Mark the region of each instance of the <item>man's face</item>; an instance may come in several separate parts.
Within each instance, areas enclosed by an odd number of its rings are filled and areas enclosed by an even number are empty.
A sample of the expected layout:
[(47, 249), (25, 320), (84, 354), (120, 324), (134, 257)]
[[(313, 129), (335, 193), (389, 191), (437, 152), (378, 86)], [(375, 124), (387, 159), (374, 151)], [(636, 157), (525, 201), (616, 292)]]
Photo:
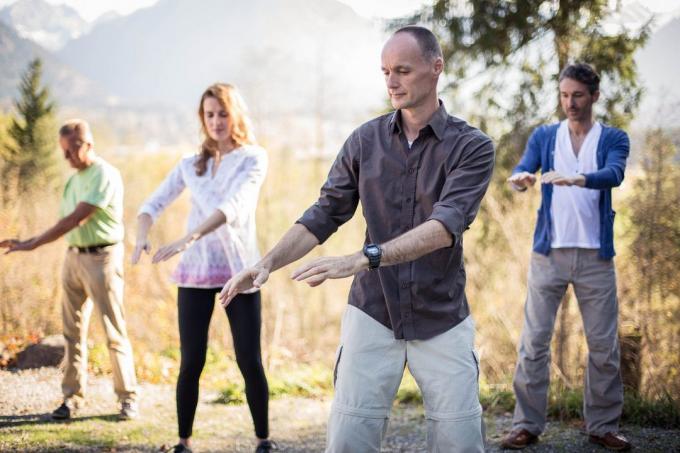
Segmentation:
[(416, 39), (408, 33), (399, 33), (392, 36), (384, 46), (381, 57), (382, 63), (382, 69), (392, 106), (396, 109), (407, 109), (421, 106), (436, 90), (438, 77), (443, 68), (443, 62), (441, 58), (431, 61), (424, 57)]
[(87, 154), (91, 148), (91, 144), (85, 142), (75, 134), (65, 136), (61, 136), (59, 142), (64, 154), (64, 158), (68, 161), (71, 166), (76, 169), (81, 169), (86, 167), (87, 158)]
[(560, 100), (561, 106), (567, 118), (573, 121), (588, 121), (592, 116), (592, 105), (599, 97), (599, 90), (591, 94), (587, 85), (573, 79), (565, 78), (559, 83), (560, 95)]

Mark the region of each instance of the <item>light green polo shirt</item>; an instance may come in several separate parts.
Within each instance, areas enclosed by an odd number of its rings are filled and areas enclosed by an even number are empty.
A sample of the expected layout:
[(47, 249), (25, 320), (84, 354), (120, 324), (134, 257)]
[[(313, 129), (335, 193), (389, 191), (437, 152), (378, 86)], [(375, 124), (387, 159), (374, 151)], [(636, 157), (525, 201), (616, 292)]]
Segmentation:
[(66, 235), (67, 243), (71, 246), (83, 247), (107, 244), (112, 244), (122, 241), (124, 235), (123, 216), (123, 185), (121, 176), (118, 170), (99, 157), (94, 154), (93, 162), (89, 167), (78, 171), (69, 178), (64, 189), (60, 212), (62, 218), (73, 212), (81, 201), (97, 207), (95, 211), (84, 224), (71, 230)]

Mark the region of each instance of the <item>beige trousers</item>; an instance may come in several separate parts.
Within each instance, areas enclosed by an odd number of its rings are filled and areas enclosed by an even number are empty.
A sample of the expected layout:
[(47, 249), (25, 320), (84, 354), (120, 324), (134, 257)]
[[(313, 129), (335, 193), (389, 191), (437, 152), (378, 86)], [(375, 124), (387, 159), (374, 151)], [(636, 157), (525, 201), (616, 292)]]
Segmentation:
[(128, 338), (124, 319), (123, 296), (123, 244), (117, 244), (97, 253), (81, 253), (68, 249), (63, 267), (62, 282), (64, 294), (62, 307), (63, 331), (66, 343), (65, 370), (62, 383), (62, 391), (65, 399), (74, 398), (79, 399), (84, 397), (87, 381), (87, 332), (92, 309), (96, 308), (104, 327), (113, 371), (114, 389), (120, 402), (135, 400), (137, 387), (132, 350)]
[(341, 343), (339, 348), (334, 376), (335, 392), (327, 432), (327, 453), (350, 453), (379, 452), (387, 427), (391, 407), (407, 364), (423, 395), (426, 419), (428, 424), (427, 441), (429, 452), (484, 452), (482, 413), (478, 389), (478, 362), (474, 346), (474, 323), (471, 317), (446, 332), (430, 339), (408, 341), (395, 339), (392, 331), (355, 307), (349, 305), (342, 321)]

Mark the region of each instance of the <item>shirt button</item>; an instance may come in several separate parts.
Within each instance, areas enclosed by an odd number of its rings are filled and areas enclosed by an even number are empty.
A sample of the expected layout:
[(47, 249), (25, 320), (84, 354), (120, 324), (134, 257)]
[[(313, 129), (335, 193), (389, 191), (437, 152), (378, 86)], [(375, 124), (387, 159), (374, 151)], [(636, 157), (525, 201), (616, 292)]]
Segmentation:
[(411, 202), (411, 198), (409, 196), (406, 200), (407, 203), (410, 203)]
[(401, 288), (403, 289), (407, 289), (409, 287), (409, 283), (407, 282), (402, 282), (401, 284)]
[(409, 168), (408, 172), (409, 174), (413, 174), (415, 170), (414, 168)]

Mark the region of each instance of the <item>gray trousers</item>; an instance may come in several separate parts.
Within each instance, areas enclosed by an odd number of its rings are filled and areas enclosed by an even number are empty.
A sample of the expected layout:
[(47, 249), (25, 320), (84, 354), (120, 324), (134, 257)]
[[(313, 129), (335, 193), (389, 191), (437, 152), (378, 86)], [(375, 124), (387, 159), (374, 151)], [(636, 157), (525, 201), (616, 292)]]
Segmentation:
[(588, 359), (585, 377), (584, 402), (584, 414), (587, 432), (596, 435), (618, 431), (618, 425), (623, 405), (623, 388), (620, 373), (620, 353), (617, 332), (618, 304), (616, 293), (616, 276), (613, 262), (599, 259), (597, 250), (574, 248), (552, 249), (549, 257), (533, 252), (528, 279), (528, 293), (525, 308), (525, 316), (516, 370), (513, 383), (516, 400), (512, 429), (526, 429), (537, 436), (545, 429), (547, 399), (550, 371), (550, 346), (557, 310), (569, 283), (573, 285), (583, 322), (588, 348)]

